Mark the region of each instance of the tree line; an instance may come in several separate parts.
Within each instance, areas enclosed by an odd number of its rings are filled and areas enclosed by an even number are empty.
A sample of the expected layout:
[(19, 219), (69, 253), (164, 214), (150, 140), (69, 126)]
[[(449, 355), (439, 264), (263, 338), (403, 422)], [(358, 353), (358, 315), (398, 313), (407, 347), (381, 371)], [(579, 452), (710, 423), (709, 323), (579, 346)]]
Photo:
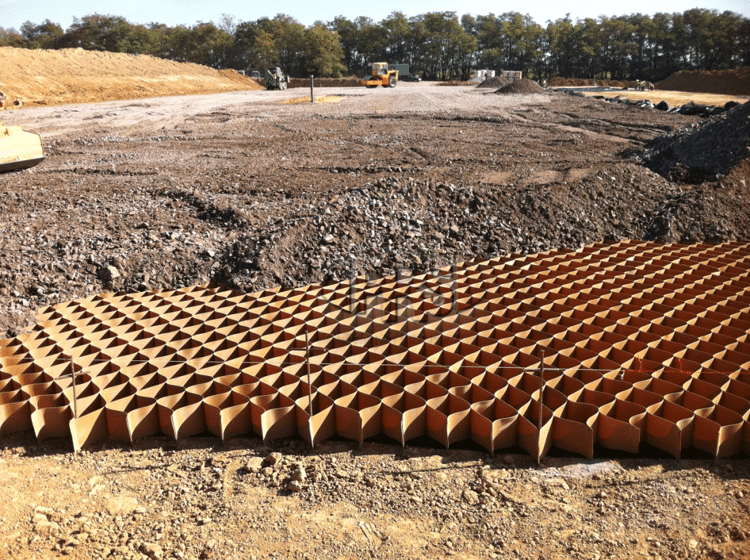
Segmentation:
[(412, 72), (428, 79), (468, 79), (476, 69), (519, 70), (539, 80), (555, 77), (662, 80), (678, 70), (715, 70), (750, 65), (750, 20), (733, 12), (694, 8), (681, 13), (636, 14), (571, 20), (570, 14), (541, 26), (529, 16), (517, 12), (459, 17), (456, 12), (432, 12), (408, 18), (397, 10), (378, 23), (364, 16), (352, 20), (342, 17), (305, 26), (286, 14), (239, 23), (226, 13), (217, 24), (200, 22), (195, 25), (170, 27), (160, 23), (132, 24), (122, 17), (97, 14), (75, 19), (67, 30), (49, 20), (39, 24), (25, 22), (20, 30), (0, 28), (0, 45), (36, 49), (82, 48), (89, 50), (146, 54), (172, 60), (247, 71), (280, 65), (290, 76), (301, 77), (311, 74), (324, 77), (367, 74), (372, 61), (409, 64)]

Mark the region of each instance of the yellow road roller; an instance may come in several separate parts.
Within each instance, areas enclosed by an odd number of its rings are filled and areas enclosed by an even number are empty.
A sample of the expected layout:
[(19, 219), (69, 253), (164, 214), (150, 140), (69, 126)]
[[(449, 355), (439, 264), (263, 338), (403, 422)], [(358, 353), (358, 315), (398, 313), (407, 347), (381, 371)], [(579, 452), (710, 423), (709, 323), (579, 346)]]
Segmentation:
[(372, 64), (372, 72), (371, 76), (362, 80), (361, 84), (371, 88), (379, 86), (394, 88), (398, 84), (399, 70), (389, 70), (388, 63), (384, 62), (376, 62)]

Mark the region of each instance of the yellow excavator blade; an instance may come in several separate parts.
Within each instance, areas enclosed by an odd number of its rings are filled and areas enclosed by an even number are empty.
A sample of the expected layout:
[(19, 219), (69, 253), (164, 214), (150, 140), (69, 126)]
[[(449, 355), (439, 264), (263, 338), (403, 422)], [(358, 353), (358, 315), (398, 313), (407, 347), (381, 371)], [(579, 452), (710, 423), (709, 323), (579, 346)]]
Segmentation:
[(0, 173), (28, 168), (36, 165), (45, 159), (40, 136), (38, 134), (26, 132), (19, 126), (9, 126), (7, 127), (0, 123)]

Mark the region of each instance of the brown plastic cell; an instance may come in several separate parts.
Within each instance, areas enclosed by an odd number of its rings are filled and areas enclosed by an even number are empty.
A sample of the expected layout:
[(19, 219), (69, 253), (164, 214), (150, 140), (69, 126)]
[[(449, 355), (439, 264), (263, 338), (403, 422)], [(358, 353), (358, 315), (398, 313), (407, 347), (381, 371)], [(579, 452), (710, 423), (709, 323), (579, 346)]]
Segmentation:
[(705, 415), (696, 414), (692, 442), (693, 447), (711, 453), (717, 458), (735, 455), (741, 451), (742, 442), (743, 419), (738, 413), (722, 406), (717, 405), (711, 409), (710, 413)]
[(598, 442), (606, 448), (624, 451), (632, 453), (638, 453), (640, 444), (645, 430), (647, 412), (645, 407), (637, 403), (619, 399), (616, 399), (600, 407), (600, 414), (598, 421), (596, 437)]
[(58, 437), (63, 437), (71, 435), (69, 429), (69, 421), (72, 419), (73, 415), (70, 403), (65, 395), (61, 393), (53, 395), (45, 395), (29, 398), (31, 413), (31, 421), (37, 440)]
[(336, 422), (334, 400), (321, 391), (300, 397), (296, 402), (296, 413), (297, 433), (314, 447), (321, 441), (333, 437), (336, 433)]
[(665, 400), (649, 407), (646, 419), (645, 438), (646, 442), (670, 454), (679, 459), (683, 450), (692, 443), (693, 427), (695, 415), (689, 410)]
[(382, 399), (382, 411), (383, 433), (404, 445), (410, 440), (427, 434), (427, 419), (428, 411), (426, 401), (419, 396), (405, 392), (395, 393)]
[(31, 418), (32, 409), (29, 400), (29, 394), (19, 388), (11, 391), (6, 391), (0, 390), (0, 436), (17, 432), (21, 432), (33, 429)]
[(593, 459), (596, 428), (596, 423), (599, 411), (596, 406), (580, 402), (567, 401), (558, 409), (554, 413), (552, 429), (552, 445), (561, 449), (581, 454), (589, 459)]
[(137, 394), (116, 400), (107, 404), (106, 409), (107, 424), (109, 436), (113, 438), (131, 443), (137, 439), (158, 434), (160, 430), (159, 418), (155, 399)]
[(369, 394), (356, 391), (337, 398), (334, 403), (336, 424), (336, 431), (338, 435), (358, 442), (362, 444), (364, 440), (380, 433), (380, 428), (382, 424), (381, 400)]
[(518, 437), (518, 426), (519, 412), (511, 406), (500, 399), (496, 398), (492, 400), (476, 402), (471, 407), (470, 416), (471, 438), (493, 454), (496, 450), (511, 447), (516, 444)]

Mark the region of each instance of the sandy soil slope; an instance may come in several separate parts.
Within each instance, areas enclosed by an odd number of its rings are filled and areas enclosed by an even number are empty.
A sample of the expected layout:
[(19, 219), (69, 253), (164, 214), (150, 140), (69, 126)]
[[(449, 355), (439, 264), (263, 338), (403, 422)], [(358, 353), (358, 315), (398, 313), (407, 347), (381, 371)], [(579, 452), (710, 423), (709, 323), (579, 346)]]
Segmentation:
[(83, 103), (173, 95), (202, 94), (242, 90), (263, 89), (258, 83), (232, 70), (219, 71), (200, 65), (174, 62), (145, 55), (87, 51), (80, 49), (46, 50), (33, 50), (4, 47), (0, 49), (2, 68), (0, 74), (0, 89), (8, 98), (8, 107), (18, 98), (27, 106), (56, 105), (68, 103)]

